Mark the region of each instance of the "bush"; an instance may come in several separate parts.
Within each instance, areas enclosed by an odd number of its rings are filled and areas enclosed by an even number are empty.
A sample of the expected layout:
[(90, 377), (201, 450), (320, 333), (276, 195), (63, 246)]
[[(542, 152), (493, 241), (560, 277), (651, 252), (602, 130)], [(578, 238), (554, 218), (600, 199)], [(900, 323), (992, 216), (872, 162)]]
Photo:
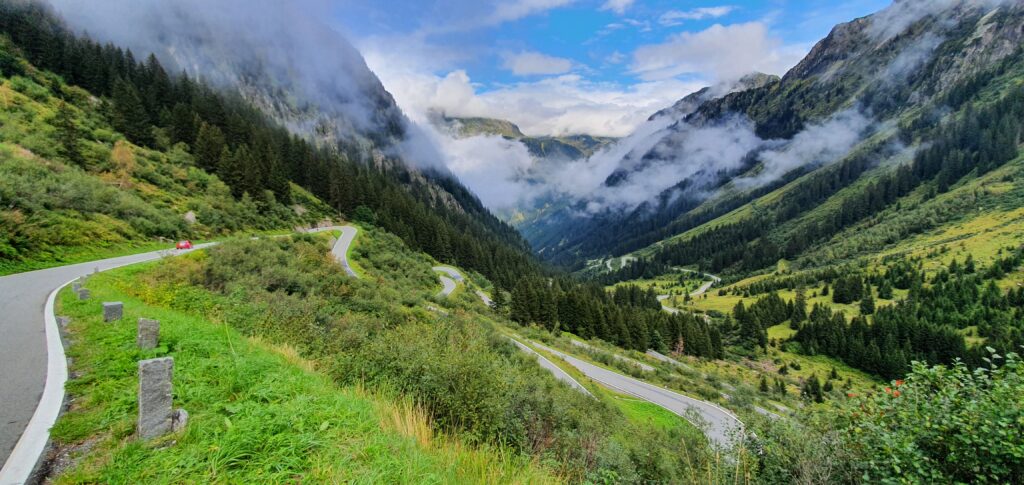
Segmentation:
[(838, 409), (818, 409), (804, 416), (802, 425), (783, 422), (767, 423), (759, 433), (762, 454), (760, 477), (766, 483), (1024, 483), (1024, 379), (1020, 357), (1012, 352), (1004, 358), (991, 351), (990, 366), (971, 371), (960, 361), (953, 365), (929, 367), (916, 361), (909, 375), (881, 391), (865, 396), (852, 396), (837, 403)]
[[(560, 383), (502, 337), (488, 317), (461, 309), (443, 317), (421, 308), (439, 286), (429, 258), (409, 250), (397, 237), (374, 230), (363, 230), (357, 238), (359, 260), (365, 278), (349, 279), (327, 253), (326, 235), (237, 241), (209, 249), (204, 256), (194, 255), (165, 261), (147, 276), (150, 284), (133, 291), (155, 293), (147, 297), (187, 307), (200, 302), (207, 312), (245, 333), (296, 348), (304, 357), (314, 359), (336, 382), (398, 391), (427, 410), (436, 428), (481, 444), (501, 444), (545, 462), (572, 482), (610, 480), (614, 483), (673, 481), (711, 462), (705, 443), (627, 420), (617, 408), (584, 395)], [(196, 291), (208, 292), (212, 300), (197, 296)]]

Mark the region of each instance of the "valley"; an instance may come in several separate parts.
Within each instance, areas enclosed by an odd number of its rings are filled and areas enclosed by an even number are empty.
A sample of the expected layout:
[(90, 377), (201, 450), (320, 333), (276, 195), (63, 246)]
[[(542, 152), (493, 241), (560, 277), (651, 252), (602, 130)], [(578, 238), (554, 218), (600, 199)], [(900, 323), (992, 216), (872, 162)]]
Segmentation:
[[(225, 1), (216, 8), (180, 0), (118, 10), (119, 0), (89, 9), (65, 0), (0, 0), (0, 368), (0, 483), (565, 483), (569, 484), (1012, 483), (1024, 482), (1024, 366), (1024, 6), (1009, 0), (888, 1), (851, 10), (825, 35), (800, 44), (756, 16), (757, 3), (654, 14), (649, 2), (478, 5), (431, 29), (413, 30), (414, 50), (375, 5)], [(143, 360), (174, 358), (165, 401), (188, 414), (154, 437), (143, 432)], [(483, 31), (562, 46), (559, 57), (521, 49), (516, 42), (474, 36)], [(750, 28), (773, 50), (736, 54), (728, 44), (746, 45)], [(410, 23), (447, 9), (429, 3), (404, 6)], [(777, 22), (819, 32), (785, 4)], [(583, 8), (605, 27), (583, 39)], [(142, 345), (143, 324), (156, 319), (155, 345)], [(697, 60), (707, 45), (716, 45), (714, 60)], [(444, 53), (438, 39), (464, 44)], [(439, 62), (450, 71), (422, 71)], [(549, 26), (573, 27), (551, 36)]]

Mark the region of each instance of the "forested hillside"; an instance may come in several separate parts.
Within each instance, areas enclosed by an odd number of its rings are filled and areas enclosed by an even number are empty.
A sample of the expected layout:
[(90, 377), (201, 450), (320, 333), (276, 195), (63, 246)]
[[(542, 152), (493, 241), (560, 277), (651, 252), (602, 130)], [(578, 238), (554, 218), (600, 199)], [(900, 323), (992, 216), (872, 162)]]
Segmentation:
[[(6, 2), (0, 5), (0, 28), (9, 37), (1, 70), (13, 85), (34, 74), (44, 90), (36, 96), (53, 96), (52, 107), (64, 106), (48, 125), (60, 132), (61, 150), (51, 154), (62, 163), (89, 174), (103, 172), (106, 151), (121, 137), (135, 147), (154, 152), (175, 153), (188, 166), (215, 176), (229, 186), (232, 197), (260, 208), (293, 203), (290, 182), (298, 185), (346, 216), (380, 225), (440, 260), (476, 269), (506, 285), (511, 285), (518, 273), (532, 270), (525, 244), (515, 231), (488, 213), (472, 194), (448, 176), (434, 175), (434, 184), (416, 183), (423, 176), (409, 171), (401, 163), (365, 164), (348, 158), (344, 150), (317, 147), (282, 128), (240, 98), (222, 93), (186, 76), (167, 72), (153, 55), (138, 61), (132, 52), (72, 35), (46, 8), (30, 2)], [(180, 221), (136, 236), (173, 238), (189, 235)], [(7, 258), (32, 258), (18, 250), (11, 250)], [(70, 244), (57, 241), (53, 246), (86, 244), (82, 240)], [(290, 228), (291, 221), (286, 220), (276, 225)], [(438, 185), (446, 190), (443, 197), (435, 190)], [(55, 76), (39, 72), (35, 68), (51, 71)]]
[[(581, 268), (586, 259), (660, 250), (662, 245), (679, 241), (681, 245), (664, 249), (665, 258), (691, 265), (698, 259), (718, 271), (735, 265), (742, 271), (762, 269), (782, 257), (793, 258), (843, 228), (862, 220), (923, 183), (931, 183), (940, 193), (977, 166), (983, 173), (1014, 157), (1020, 128), (1013, 108), (1018, 94), (1013, 89), (1021, 76), (1020, 24), (1024, 11), (1014, 2), (965, 2), (944, 3), (937, 14), (922, 15), (898, 33), (880, 34), (891, 19), (909, 15), (911, 2), (898, 2), (883, 12), (838, 26), (784, 77), (701, 102), (681, 121), (667, 128), (655, 148), (624, 158), (623, 167), (594, 194), (594, 201), (644, 175), (647, 166), (673, 167), (682, 179), (631, 211), (599, 210), (588, 218), (541, 220), (525, 231), (545, 258)], [(735, 133), (749, 131), (751, 143), (734, 141), (743, 157), (705, 162), (701, 155), (698, 134), (713, 137), (723, 127)], [(952, 148), (966, 154), (960, 158), (948, 153)], [(932, 146), (931, 156), (917, 152)], [(832, 140), (818, 145), (812, 140)]]

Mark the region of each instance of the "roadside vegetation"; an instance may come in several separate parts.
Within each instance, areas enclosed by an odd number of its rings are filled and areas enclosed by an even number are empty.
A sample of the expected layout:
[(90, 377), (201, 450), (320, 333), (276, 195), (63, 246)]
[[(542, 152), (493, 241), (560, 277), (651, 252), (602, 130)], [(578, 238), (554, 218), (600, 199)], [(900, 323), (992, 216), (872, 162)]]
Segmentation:
[[(201, 292), (178, 293), (191, 299), (191, 304), (161, 305), (159, 297), (171, 294), (137, 291), (148, 273), (163, 262), (125, 268), (90, 277), (87, 283), (94, 298), (81, 302), (69, 291), (61, 292), (59, 311), (70, 317), (72, 376), (67, 388), (72, 404), (51, 433), (66, 458), (54, 483), (254, 483), (311, 482), (328, 483), (558, 483), (564, 481), (524, 455), (498, 445), (470, 445), (457, 436), (437, 431), (424, 407), (385, 387), (371, 389), (358, 383), (339, 385), (290, 345), (273, 343), (270, 339), (246, 335), (199, 310), (216, 306), (212, 296)], [(152, 442), (138, 442), (134, 436), (138, 359), (174, 356), (174, 405), (190, 412), (187, 429)], [(135, 347), (135, 320), (141, 316), (161, 321), (160, 345), (155, 350), (141, 351)], [(124, 301), (124, 320), (111, 324), (103, 323), (100, 301)]]
[(303, 235), (270, 239), (237, 241), (162, 262), (137, 271), (119, 285), (120, 292), (146, 305), (207, 316), (215, 324), (276, 347), (285, 347), (341, 388), (374, 389), (408, 402), (424, 412), (432, 432), (451, 437), (470, 447), (514, 455), (513, 463), (537, 462), (550, 474), (570, 482), (623, 483), (654, 481), (686, 481), (681, 477), (711, 473), (724, 479), (734, 473), (706, 445), (706, 441), (689, 427), (665, 426), (665, 415), (656, 421), (625, 413), (612, 402), (590, 398), (562, 384), (508, 342), (497, 330), (500, 321), (474, 310), (457, 305), (447, 315), (430, 310), (427, 303), (439, 286), (427, 256), (409, 250), (398, 238), (373, 228), (364, 228), (355, 254), (365, 274), (361, 279), (350, 278), (328, 257), (327, 235)]

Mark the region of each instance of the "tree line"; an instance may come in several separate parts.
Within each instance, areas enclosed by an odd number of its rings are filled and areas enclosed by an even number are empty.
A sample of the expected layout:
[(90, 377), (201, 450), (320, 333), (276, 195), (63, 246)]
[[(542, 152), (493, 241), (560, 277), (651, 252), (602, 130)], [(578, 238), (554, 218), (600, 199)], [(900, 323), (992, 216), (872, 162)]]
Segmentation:
[(567, 278), (535, 278), (522, 278), (513, 288), (507, 310), (511, 319), (520, 324), (535, 324), (552, 332), (567, 331), (586, 339), (598, 338), (625, 348), (643, 352), (650, 349), (665, 353), (672, 352), (706, 358), (721, 358), (723, 354), (722, 334), (717, 326), (698, 316), (688, 313), (670, 314), (662, 310), (656, 294), (652, 289), (642, 289), (635, 285), (624, 285), (608, 291), (598, 284), (580, 282)]
[[(364, 152), (352, 143), (324, 148), (292, 134), (235, 94), (223, 92), (184, 74), (171, 75), (153, 54), (141, 61), (129, 50), (75, 35), (46, 8), (33, 2), (5, 2), (0, 5), (0, 29), (32, 65), (56, 73), (68, 83), (80, 87), (100, 98), (100, 108), (114, 128), (136, 145), (160, 149), (177, 145), (187, 148), (197, 166), (220, 177), (238, 198), (250, 198), (263, 206), (269, 201), (290, 202), (290, 182), (305, 188), (347, 217), (379, 226), (400, 236), (411, 247), (428, 253), (443, 262), (477, 270), (499, 284), (510, 288), (520, 274), (539, 271), (524, 241), (516, 231), (488, 213), (479, 200), (448, 175), (424, 173), (431, 183), (420, 182), (402, 163), (364, 164)], [(60, 109), (56, 117), (62, 154), (68, 162), (85, 167), (89, 163), (79, 149), (85, 135), (70, 109)], [(28, 69), (13, 52), (0, 53), (0, 68), (7, 77), (22, 74)], [(447, 190), (459, 207), (437, 196), (437, 186)], [(66, 97), (67, 105), (77, 101), (71, 96)]]

